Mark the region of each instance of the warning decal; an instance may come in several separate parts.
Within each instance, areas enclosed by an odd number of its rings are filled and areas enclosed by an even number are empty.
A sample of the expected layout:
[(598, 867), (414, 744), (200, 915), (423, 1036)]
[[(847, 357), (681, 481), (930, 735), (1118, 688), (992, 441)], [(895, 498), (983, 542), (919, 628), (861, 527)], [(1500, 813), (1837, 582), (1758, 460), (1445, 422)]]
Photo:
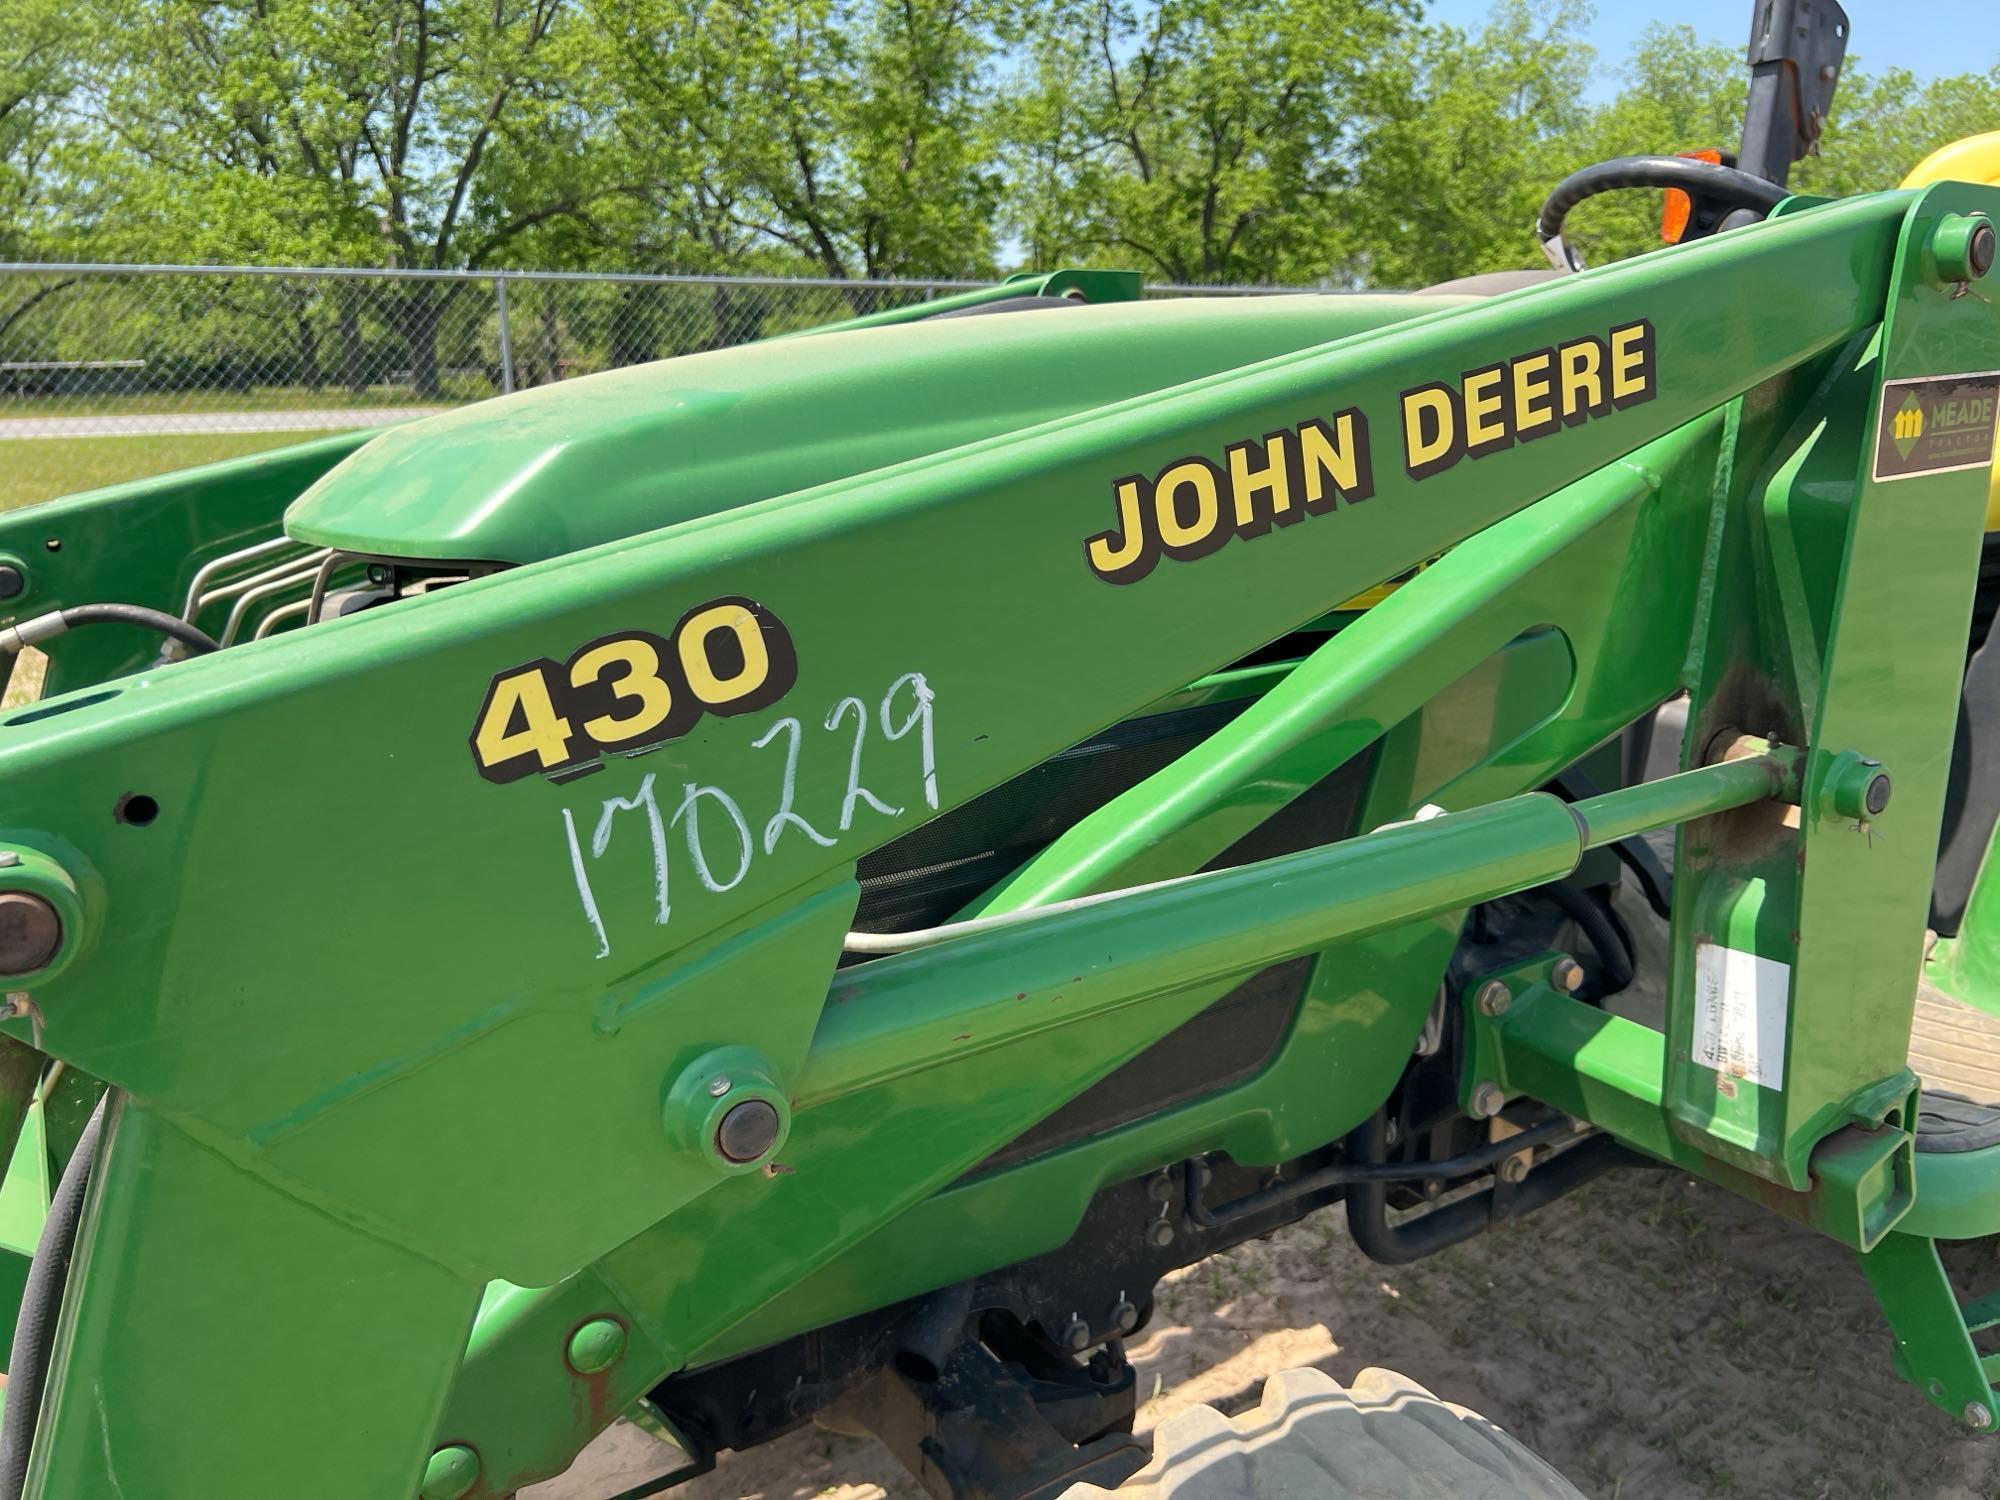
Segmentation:
[(1873, 471), (1876, 481), (1894, 480), (1930, 473), (1987, 467), (1992, 463), (1996, 424), (1996, 407), (2000, 405), (2000, 372), (1979, 373), (1885, 382), (1882, 393)]
[(1693, 1061), (1718, 1073), (1775, 1090), (1783, 1088), (1791, 968), (1784, 963), (1710, 943), (1696, 944)]

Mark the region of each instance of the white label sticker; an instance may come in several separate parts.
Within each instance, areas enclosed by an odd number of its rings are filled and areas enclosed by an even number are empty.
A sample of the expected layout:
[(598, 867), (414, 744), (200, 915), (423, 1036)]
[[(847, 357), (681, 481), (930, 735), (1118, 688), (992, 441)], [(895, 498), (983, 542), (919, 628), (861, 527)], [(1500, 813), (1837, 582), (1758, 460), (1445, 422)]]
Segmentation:
[(1701, 943), (1696, 946), (1693, 1057), (1696, 1062), (1716, 1072), (1775, 1090), (1783, 1088), (1791, 966), (1717, 944)]

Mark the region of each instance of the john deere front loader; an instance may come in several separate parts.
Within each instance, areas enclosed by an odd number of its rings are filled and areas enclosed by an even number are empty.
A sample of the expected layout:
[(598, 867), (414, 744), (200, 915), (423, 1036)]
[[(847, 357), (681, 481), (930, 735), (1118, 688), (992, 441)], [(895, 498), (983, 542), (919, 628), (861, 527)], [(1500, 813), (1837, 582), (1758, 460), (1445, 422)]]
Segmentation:
[[(676, 1436), (691, 1472), (809, 1421), (879, 1435), (938, 1497), (1241, 1492), (1269, 1478), (1274, 1431), (1327, 1494), (1570, 1494), (1552, 1470), (1392, 1378), (1276, 1381), (1259, 1434), (1213, 1416), (1148, 1458), (1125, 1352), (1166, 1272), (1336, 1205), (1368, 1255), (1401, 1263), (1542, 1207), (1604, 1172), (1664, 1165), (1739, 1193), (1850, 1248), (1882, 1301), (1882, 1356), (1964, 1428), (1994, 1427), (1993, 1288), (1951, 1286), (1935, 1245), (2000, 1229), (2000, 661), (1986, 638), (2000, 595), (1991, 473), (2000, 354), (1993, 280), (1996, 142), (1965, 145), (1922, 185), (1834, 202), (1786, 194), (1787, 169), (1819, 138), (1847, 30), (1828, 0), (1766, 0), (1753, 41), (1749, 128), (1735, 163), (1660, 156), (1589, 165), (1555, 189), (1538, 227), (1557, 271), (1418, 294), (1143, 301), (1131, 275), (1060, 271), (877, 320), (590, 377), (408, 424), (62, 500), (0, 519), (1, 647), (46, 657), (43, 697), (0, 716), (2, 1289), (15, 1319), (0, 1438), (0, 1497), (500, 1497), (556, 1473), (621, 1413)], [(1677, 189), (1681, 243), (1589, 270), (1563, 237), (1567, 211), (1595, 192)], [(1643, 779), (1655, 711), (1685, 698), (1678, 773)], [(1636, 926), (1666, 930), (1653, 1007), (1631, 1004)]]

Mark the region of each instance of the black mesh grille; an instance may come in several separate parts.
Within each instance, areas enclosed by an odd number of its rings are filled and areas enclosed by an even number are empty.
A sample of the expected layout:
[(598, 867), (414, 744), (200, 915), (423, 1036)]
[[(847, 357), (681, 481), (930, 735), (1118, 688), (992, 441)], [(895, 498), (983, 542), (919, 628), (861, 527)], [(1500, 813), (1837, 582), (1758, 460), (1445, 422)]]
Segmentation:
[[(873, 853), (858, 865), (862, 896), (855, 925), (862, 931), (902, 931), (944, 922), (1079, 820), (1179, 757), (1249, 707), (1252, 700), (1232, 700), (1128, 721), (1042, 764)], [(1267, 967), (995, 1153), (974, 1174), (1012, 1164), (1234, 1085), (1256, 1073), (1277, 1054), (1309, 981), (1314, 960), (1309, 955)], [(1376, 754), (1373, 747), (1328, 775), (1211, 861), (1205, 869), (1227, 868), (1336, 841), (1354, 833)]]
[(1263, 970), (983, 1161), (967, 1175), (976, 1175), (1013, 1164), (1221, 1090), (1251, 1078), (1277, 1055), (1306, 987), (1314, 960), (1308, 955)]
[(862, 931), (896, 932), (943, 923), (1079, 820), (1165, 766), (1245, 710), (1252, 700), (1242, 699), (1202, 705), (1128, 721), (1025, 772), (864, 857), (856, 868), (862, 892), (855, 925)]

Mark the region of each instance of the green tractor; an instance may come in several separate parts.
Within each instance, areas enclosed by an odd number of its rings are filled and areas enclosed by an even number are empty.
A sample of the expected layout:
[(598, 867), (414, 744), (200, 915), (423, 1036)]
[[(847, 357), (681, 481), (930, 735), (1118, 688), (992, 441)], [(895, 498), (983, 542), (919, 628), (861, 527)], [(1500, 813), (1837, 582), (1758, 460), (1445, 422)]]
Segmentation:
[[(1420, 294), (1143, 301), (1130, 274), (1061, 271), (835, 328), (588, 377), (419, 421), (69, 498), (0, 519), (1, 648), (46, 656), (43, 698), (0, 716), (0, 1141), (0, 1283), (16, 1315), (0, 1435), (0, 1497), (500, 1497), (556, 1473), (621, 1414), (674, 1434), (692, 1472), (810, 1421), (879, 1435), (937, 1497), (1242, 1493), (1282, 1471), (1314, 1493), (1570, 1495), (1539, 1460), (1394, 1378), (1280, 1377), (1257, 1420), (1180, 1423), (1155, 1453), (1130, 1435), (1136, 1384), (1124, 1352), (1167, 1272), (1336, 1205), (1367, 1255), (1404, 1263), (1536, 1210), (1605, 1172), (1665, 1165), (1740, 1193), (1851, 1248), (1881, 1300), (1887, 1360), (1968, 1430), (1994, 1428), (1998, 1299), (1960, 1301), (1935, 1246), (2000, 1228), (2000, 654), (1986, 642), (2000, 587), (1989, 531), (2000, 325), (1992, 299), (1996, 142), (1959, 147), (1942, 181), (1836, 202), (1786, 194), (1786, 171), (1819, 137), (1848, 31), (1829, 0), (1766, 0), (1753, 43), (1749, 125), (1736, 162), (1637, 157), (1585, 168), (1555, 190), (1538, 226), (1555, 270)], [(1594, 192), (1681, 191), (1680, 244), (1587, 271), (1562, 237), (1566, 212)], [(1645, 745), (1664, 704), (1686, 715), (1677, 772), (1645, 778)], [(1647, 922), (1670, 957), (1637, 1001), (1634, 928)]]

